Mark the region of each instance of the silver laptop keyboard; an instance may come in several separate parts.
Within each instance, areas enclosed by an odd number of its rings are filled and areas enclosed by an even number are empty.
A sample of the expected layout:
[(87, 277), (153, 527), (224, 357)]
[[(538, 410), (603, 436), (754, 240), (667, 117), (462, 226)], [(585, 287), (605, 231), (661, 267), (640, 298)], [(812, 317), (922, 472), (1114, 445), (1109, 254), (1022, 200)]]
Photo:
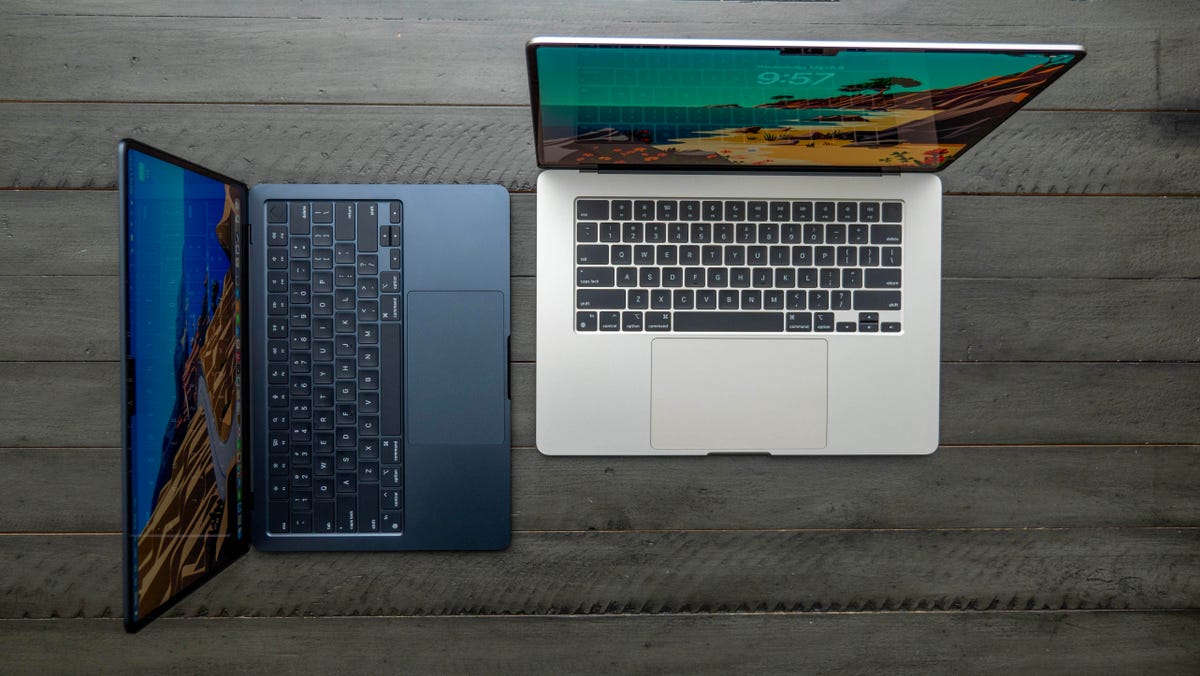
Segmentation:
[(903, 203), (860, 200), (630, 199), (580, 198), (576, 200), (575, 239), (575, 331), (580, 332), (797, 332), (892, 333), (901, 332), (901, 306)]

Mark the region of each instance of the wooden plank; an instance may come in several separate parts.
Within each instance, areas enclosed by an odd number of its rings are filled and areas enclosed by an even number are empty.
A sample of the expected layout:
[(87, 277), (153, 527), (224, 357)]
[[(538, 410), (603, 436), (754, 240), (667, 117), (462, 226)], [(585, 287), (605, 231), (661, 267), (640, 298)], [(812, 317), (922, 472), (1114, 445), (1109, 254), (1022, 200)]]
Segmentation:
[[(949, 195), (944, 200), (943, 269), (947, 278), (1192, 278), (1200, 276), (1200, 264), (1192, 253), (1200, 249), (1200, 199), (1148, 197), (1053, 197)], [(116, 275), (118, 262), (117, 205), (115, 193), (108, 191), (11, 191), (0, 191), (0, 234), (6, 245), (0, 248), (0, 270), (9, 275)], [(520, 193), (511, 195), (512, 269), (514, 276), (533, 276), (536, 271), (536, 195)]]
[[(941, 444), (1193, 444), (1200, 440), (1200, 424), (1193, 413), (1200, 408), (1200, 363), (946, 363), (941, 368)], [(119, 445), (118, 368), (114, 362), (0, 362), (0, 429), (0, 447), (111, 447)], [(534, 364), (516, 362), (512, 367), (512, 440), (515, 447), (534, 445)]]
[[(1200, 296), (1200, 280), (950, 280), (943, 282), (942, 359), (948, 361), (1028, 361), (1109, 360), (1200, 361), (1200, 313), (1194, 311), (1194, 299)], [(10, 277), (0, 291), (0, 360), (57, 360), (110, 361), (118, 358), (118, 281), (115, 277)], [(512, 358), (516, 361), (535, 360), (536, 279), (518, 276), (512, 280)]]
[[(247, 182), (498, 183), (514, 190), (532, 190), (537, 176), (528, 108), (500, 107), (136, 104), (54, 104), (0, 103), (0, 127), (8, 131), (10, 150), (0, 158), (0, 186), (27, 188), (112, 188), (115, 184), (115, 139), (130, 135)], [(1190, 143), (1200, 132), (1193, 114), (1169, 112), (1133, 112), (1024, 111), (1017, 114), (941, 175), (946, 191), (1037, 194), (1194, 194), (1200, 179), (1200, 143)], [(1113, 161), (1112, 148), (1124, 149), (1119, 161)]]
[[(167, 102), (529, 104), (524, 44), (533, 35), (552, 34), (597, 35), (731, 37), (730, 25), (739, 26), (736, 35), (786, 39), (830, 39), (830, 23), (809, 21), (814, 3), (775, 4), (771, 9), (746, 2), (686, 14), (662, 1), (658, 6), (675, 14), (674, 20), (640, 23), (613, 20), (617, 13), (561, 4), (521, 20), (521, 30), (513, 31), (507, 19), (479, 19), (464, 11), (452, 18), (245, 17), (155, 16), (11, 16), (6, 19), (6, 40), (18, 58), (0, 61), (0, 80), (7, 83), (4, 100), (29, 101), (65, 100)], [(1127, 25), (1083, 26), (1067, 23), (990, 26), (986, 30), (959, 9), (957, 22), (938, 19), (937, 41), (1044, 43), (1084, 43), (1091, 56), (1031, 104), (1035, 108), (1137, 109), (1176, 108), (1189, 97), (1188, 82), (1160, 75), (1187, 69), (1186, 49), (1162, 50), (1152, 36), (1172, 42), (1188, 37), (1195, 22), (1168, 23), (1156, 16), (1154, 27), (1136, 31)], [(930, 23), (895, 23), (893, 8), (867, 5), (854, 12), (840, 3), (831, 3), (859, 40), (930, 40)], [(1181, 3), (1163, 7), (1166, 16), (1187, 13)], [(655, 7), (638, 6), (637, 14), (655, 15)], [(198, 70), (195, 54), (205, 54), (205, 68)], [(68, 52), (58, 48), (65, 39), (73, 46)], [(226, 77), (230, 69), (238, 69), (239, 78)]]
[[(298, 553), (279, 556), (252, 551), (169, 613), (174, 616), (272, 616), (637, 613), (844, 610), (1184, 609), (1200, 604), (1200, 528), (1103, 529), (885, 530), (548, 532), (515, 534), (506, 552)], [(0, 618), (111, 617), (120, 606), (120, 535), (0, 535)]]
[(1012, 613), (792, 613), (741, 615), (693, 614), (583, 617), (261, 618), (161, 619), (138, 636), (136, 650), (116, 619), (25, 621), (0, 621), (0, 664), (7, 673), (39, 675), (61, 670), (94, 674), (173, 673), (183, 665), (202, 665), (221, 673), (306, 672), (329, 673), (476, 673), (482, 669), (503, 673), (681, 673), (698, 674), (819, 672), (824, 673), (960, 673), (966, 667), (972, 674), (1052, 673), (1161, 674), (1194, 672), (1200, 665), (1200, 652), (1194, 639), (1200, 629), (1200, 611), (1043, 611)]
[[(529, 448), (513, 450), (513, 528), (518, 531), (820, 528), (932, 528), (1200, 526), (1200, 501), (1195, 501), (1195, 487), (1200, 481), (1200, 446), (1067, 447), (943, 447), (929, 457), (830, 458), (549, 458)], [(0, 532), (118, 532), (121, 526), (119, 449), (0, 449), (9, 487), (0, 496)], [(863, 486), (870, 487), (870, 500), (864, 500)]]
[[(540, 21), (552, 21), (557, 26), (569, 26), (580, 21), (610, 21), (631, 29), (639, 23), (664, 24), (710, 23), (721, 27), (734, 18), (766, 24), (778, 21), (782, 12), (802, 12), (808, 23), (859, 26), (864, 24), (934, 26), (986, 26), (991, 29), (1027, 26), (1086, 27), (1123, 26), (1131, 28), (1167, 27), (1194, 19), (1187, 0), (1171, 0), (1157, 3), (1153, 12), (1145, 11), (1144, 4), (1131, 0), (1083, 4), (1069, 0), (1012, 0), (966, 7), (954, 0), (928, 0), (918, 3), (880, 3), (869, 0), (816, 1), (798, 8), (787, 5), (795, 0), (761, 0), (741, 3), (691, 2), (669, 2), (662, 0), (610, 0), (604, 4), (529, 2), (513, 4), (496, 3), (491, 0), (457, 0), (453, 4), (438, 0), (410, 0), (402, 4), (381, 0), (359, 0), (355, 2), (310, 3), (303, 0), (268, 0), (249, 4), (236, 0), (211, 0), (199, 5), (183, 0), (112, 0), (102, 4), (81, 0), (60, 0), (50, 5), (34, 0), (6, 0), (5, 11), (11, 16), (78, 16), (262, 18), (409, 20), (425, 22), (437, 20), (478, 21), (532, 25)], [(557, 29), (553, 34), (587, 34)]]

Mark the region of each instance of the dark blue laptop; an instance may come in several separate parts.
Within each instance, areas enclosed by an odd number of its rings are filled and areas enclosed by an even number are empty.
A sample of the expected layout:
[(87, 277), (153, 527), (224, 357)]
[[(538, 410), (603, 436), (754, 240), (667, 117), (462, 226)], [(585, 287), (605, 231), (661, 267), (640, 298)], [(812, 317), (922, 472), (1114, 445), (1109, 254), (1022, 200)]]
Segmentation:
[(253, 546), (263, 550), (503, 550), (510, 540), (509, 257), (509, 197), (500, 186), (432, 185), (260, 185), (252, 187), (137, 142), (125, 139), (118, 148), (121, 227), (125, 607), (126, 627), (133, 632)]

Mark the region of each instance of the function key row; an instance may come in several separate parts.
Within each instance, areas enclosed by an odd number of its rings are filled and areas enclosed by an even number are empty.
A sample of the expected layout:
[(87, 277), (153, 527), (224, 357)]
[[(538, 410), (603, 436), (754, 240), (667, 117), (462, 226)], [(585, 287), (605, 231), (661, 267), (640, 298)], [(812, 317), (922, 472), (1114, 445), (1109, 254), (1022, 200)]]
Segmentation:
[(601, 242), (606, 243), (665, 243), (766, 244), (879, 244), (896, 245), (902, 243), (902, 226), (898, 224), (782, 223), (727, 222), (719, 223), (697, 222), (605, 222), (577, 221), (576, 226), (576, 241), (583, 243)]
[(639, 332), (788, 332), (897, 333), (901, 331), (901, 323), (870, 321), (860, 317), (858, 321), (839, 321), (836, 312), (752, 312), (730, 313), (705, 312), (581, 311), (576, 314), (576, 329), (581, 332), (608, 331)]
[(617, 221), (724, 221), (825, 222), (900, 223), (903, 219), (903, 206), (901, 202), (857, 201), (787, 201), (743, 200), (579, 199), (576, 203), (576, 219), (584, 221), (612, 220)]

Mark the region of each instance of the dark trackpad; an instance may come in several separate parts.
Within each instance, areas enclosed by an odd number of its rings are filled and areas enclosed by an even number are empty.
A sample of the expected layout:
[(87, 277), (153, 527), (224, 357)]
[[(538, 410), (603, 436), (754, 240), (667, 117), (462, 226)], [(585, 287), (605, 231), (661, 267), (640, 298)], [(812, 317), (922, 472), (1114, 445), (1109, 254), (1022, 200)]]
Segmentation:
[(506, 342), (504, 334), (503, 299), (502, 293), (490, 291), (447, 291), (443, 292), (410, 292), (407, 299), (407, 399), (409, 443), (423, 445), (480, 445), (495, 444), (503, 442), (506, 389)]

